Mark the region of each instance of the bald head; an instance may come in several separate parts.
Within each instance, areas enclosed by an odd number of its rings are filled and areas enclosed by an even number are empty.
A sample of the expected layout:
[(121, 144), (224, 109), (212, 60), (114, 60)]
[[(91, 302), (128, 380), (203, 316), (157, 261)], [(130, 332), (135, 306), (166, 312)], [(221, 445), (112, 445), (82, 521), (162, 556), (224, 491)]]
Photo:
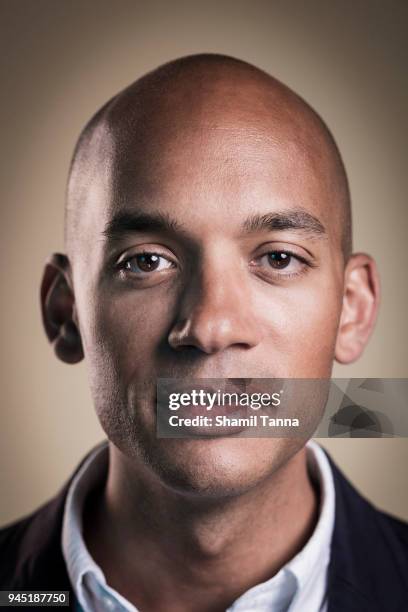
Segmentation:
[[(222, 55), (202, 54), (181, 58), (163, 65), (136, 81), (109, 101), (95, 114), (82, 131), (75, 149), (68, 183), (65, 227), (66, 247), (71, 260), (79, 248), (81, 236), (81, 221), (85, 213), (92, 218), (92, 207), (103, 205), (101, 200), (120, 201), (127, 198), (126, 185), (137, 180), (139, 192), (148, 192), (158, 171), (172, 172), (177, 161), (162, 163), (162, 152), (166, 150), (169, 158), (173, 149), (192, 138), (208, 140), (208, 135), (217, 134), (217, 149), (223, 146), (221, 136), (225, 135), (225, 148), (231, 147), (231, 165), (236, 157), (239, 138), (250, 139), (254, 142), (252, 156), (262, 156), (261, 146), (257, 152), (256, 142), (261, 142), (272, 150), (280, 149), (293, 166), (293, 170), (308, 181), (324, 183), (325, 213), (338, 237), (339, 245), (346, 261), (351, 251), (351, 217), (349, 191), (343, 163), (332, 135), (322, 120), (305, 101), (276, 79), (248, 63)], [(285, 172), (280, 172), (279, 181), (285, 182)], [(273, 164), (273, 155), (264, 163)], [(189, 167), (183, 169), (188, 176)]]

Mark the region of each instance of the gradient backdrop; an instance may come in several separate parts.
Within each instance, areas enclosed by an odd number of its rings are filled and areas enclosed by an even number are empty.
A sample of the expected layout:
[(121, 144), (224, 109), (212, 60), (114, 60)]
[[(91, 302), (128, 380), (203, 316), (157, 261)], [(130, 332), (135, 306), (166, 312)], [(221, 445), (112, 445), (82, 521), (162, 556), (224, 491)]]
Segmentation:
[[(308, 0), (205, 2), (155, 1), (1, 0), (0, 35), (2, 147), (1, 180), (1, 337), (0, 524), (28, 512), (55, 493), (87, 450), (104, 436), (93, 410), (84, 365), (68, 366), (56, 361), (41, 328), (38, 292), (43, 264), (50, 252), (63, 250), (63, 201), (68, 164), (77, 135), (86, 120), (106, 100), (137, 77), (161, 63), (184, 54), (207, 51), (230, 54), (252, 62), (283, 80), (317, 109), (333, 131), (342, 152), (349, 175), (354, 206), (355, 248), (372, 253), (377, 259), (382, 277), (383, 299), (377, 330), (363, 358), (351, 367), (336, 367), (335, 376), (408, 377), (407, 307), (407, 216), (406, 118), (407, 102), (406, 40), (408, 4), (405, 0)], [(408, 519), (408, 439), (353, 440), (323, 442), (343, 469), (363, 493), (380, 506)]]

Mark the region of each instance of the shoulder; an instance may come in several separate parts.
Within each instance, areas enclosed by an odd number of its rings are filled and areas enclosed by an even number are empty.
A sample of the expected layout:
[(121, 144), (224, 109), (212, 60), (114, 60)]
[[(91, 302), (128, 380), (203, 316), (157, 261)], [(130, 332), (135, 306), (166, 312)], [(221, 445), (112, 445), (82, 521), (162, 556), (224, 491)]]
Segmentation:
[(339, 528), (355, 535), (360, 534), (360, 540), (364, 539), (366, 544), (375, 546), (377, 539), (371, 542), (369, 537), (375, 533), (382, 541), (389, 540), (390, 546), (399, 547), (403, 550), (408, 551), (408, 523), (402, 519), (395, 516), (378, 508), (356, 489), (328, 455), (333, 475), (336, 495), (336, 523)]
[(70, 485), (75, 475), (90, 454), (94, 451), (96, 446), (82, 459), (68, 479), (55, 496), (50, 500), (31, 513), (19, 519), (0, 528), (0, 588), (7, 589), (24, 589), (31, 590), (48, 588), (67, 587), (68, 581), (65, 564), (63, 557), (61, 543), (62, 524), (66, 499)]
[(356, 489), (333, 461), (329, 456), (333, 474), (336, 493), (336, 509), (338, 514), (348, 513), (348, 526), (352, 525), (358, 528), (378, 528), (383, 531), (385, 537), (392, 535), (392, 541), (399, 544), (404, 548), (408, 548), (408, 522), (389, 513), (378, 508)]
[(407, 522), (388, 513), (375, 509), (378, 525), (379, 525), (384, 535), (384, 540), (393, 556), (396, 563), (404, 570), (406, 579), (408, 586), (408, 524)]
[(40, 557), (45, 560), (50, 567), (56, 567), (61, 565), (59, 538), (62, 523), (63, 509), (67, 486), (64, 486), (57, 496), (30, 514), (1, 528), (0, 533), (0, 587), (5, 588), (22, 588), (29, 584), (35, 564), (36, 558)]
[[(390, 611), (405, 609), (408, 604), (408, 523), (377, 508), (360, 493), (354, 487), (329, 457), (335, 484), (335, 522), (331, 546), (331, 558), (329, 570), (329, 581), (332, 587), (332, 599), (343, 597), (346, 589), (356, 597), (360, 597), (359, 604), (361, 610), (369, 609), (373, 611), (386, 609)], [(339, 608), (331, 607), (330, 611)]]
[(381, 518), (388, 526), (392, 530), (401, 546), (408, 550), (408, 523), (403, 520), (392, 515), (388, 514), (384, 512), (379, 512)]

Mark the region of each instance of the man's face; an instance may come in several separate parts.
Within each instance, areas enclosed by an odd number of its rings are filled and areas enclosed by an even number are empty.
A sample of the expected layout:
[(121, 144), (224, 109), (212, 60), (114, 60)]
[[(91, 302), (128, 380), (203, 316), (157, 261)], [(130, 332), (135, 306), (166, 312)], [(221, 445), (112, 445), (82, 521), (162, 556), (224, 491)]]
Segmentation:
[[(82, 219), (81, 232), (82, 247), (72, 262), (76, 307), (97, 413), (109, 439), (132, 460), (145, 462), (170, 486), (192, 492), (220, 495), (246, 490), (264, 479), (303, 445), (305, 440), (268, 438), (156, 439), (155, 383), (157, 378), (274, 378), (324, 378), (330, 376), (343, 295), (343, 260), (335, 212), (330, 208), (336, 197), (323, 160), (277, 125), (262, 127), (196, 121), (186, 126), (162, 125), (119, 147), (119, 139), (108, 142), (110, 163), (95, 175)], [(298, 220), (294, 227), (276, 223), (276, 218)], [(322, 408), (316, 405), (316, 421)]]

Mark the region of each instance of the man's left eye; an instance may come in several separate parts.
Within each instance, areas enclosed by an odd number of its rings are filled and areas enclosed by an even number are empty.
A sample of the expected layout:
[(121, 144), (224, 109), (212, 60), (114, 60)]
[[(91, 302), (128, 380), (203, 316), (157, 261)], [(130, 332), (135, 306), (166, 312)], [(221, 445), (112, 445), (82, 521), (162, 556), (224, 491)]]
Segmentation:
[(266, 272), (273, 273), (279, 275), (280, 271), (283, 273), (279, 276), (290, 276), (299, 274), (304, 270), (308, 263), (303, 258), (288, 251), (275, 250), (269, 252), (258, 258), (256, 265), (256, 267), (263, 269)]
[(283, 269), (288, 267), (291, 262), (292, 258), (292, 254), (282, 251), (273, 251), (266, 254), (267, 259), (270, 266), (276, 269)]
[(136, 274), (143, 274), (165, 270), (174, 266), (173, 262), (158, 253), (140, 253), (124, 260), (121, 264), (121, 268), (126, 271)]

